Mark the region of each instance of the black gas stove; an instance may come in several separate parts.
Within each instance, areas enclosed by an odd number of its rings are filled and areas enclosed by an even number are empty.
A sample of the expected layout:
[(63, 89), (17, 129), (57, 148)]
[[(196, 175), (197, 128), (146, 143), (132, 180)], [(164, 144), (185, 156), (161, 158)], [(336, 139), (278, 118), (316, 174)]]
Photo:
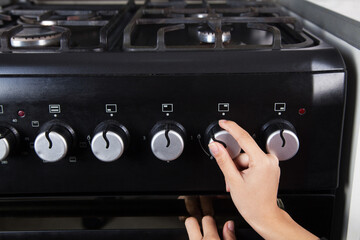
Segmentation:
[(1, 196), (91, 195), (167, 193), (224, 193), (224, 179), (206, 145), (212, 141), (221, 141), (235, 158), (241, 150), (228, 133), (219, 128), (217, 121), (223, 118), (234, 120), (246, 129), (263, 148), (279, 157), (282, 171), (280, 191), (295, 191), (311, 192), (337, 189), (345, 97), (345, 66), (338, 51), (304, 30), (300, 21), (287, 15), (280, 6), (267, 1), (253, 2), (229, 1), (220, 3), (207, 1), (189, 3), (184, 1), (156, 2), (147, 1), (144, 5), (136, 5), (132, 2), (122, 5), (53, 5), (25, 3), (6, 6), (1, 11), (0, 119), (1, 125), (0, 156)]
[[(179, 212), (177, 196), (185, 194), (226, 194), (223, 176), (207, 147), (210, 141), (218, 141), (226, 146), (233, 158), (242, 151), (232, 137), (216, 124), (219, 119), (234, 120), (247, 130), (265, 151), (277, 155), (280, 160), (281, 174), (279, 193), (287, 209), (296, 220), (319, 235), (330, 236), (334, 192), (338, 185), (338, 181), (346, 87), (346, 70), (341, 56), (337, 50), (303, 29), (301, 20), (292, 17), (280, 6), (268, 1), (150, 1), (137, 5), (133, 2), (113, 5), (99, 4), (68, 4), (51, 1), (23, 1), (2, 7), (0, 14), (0, 190), (2, 215), (27, 214), (73, 215), (77, 211), (95, 216), (117, 214), (131, 215), (131, 209), (136, 209), (149, 215), (163, 212), (183, 214), (184, 206)], [(100, 205), (95, 201), (68, 202), (70, 197), (83, 198), (117, 196), (130, 196), (158, 196), (158, 201), (106, 201)], [(217, 213), (224, 212), (224, 202), (218, 205)], [(164, 195), (177, 197), (169, 201), (162, 199)], [(61, 199), (50, 204), (45, 199)], [(48, 235), (35, 235), (36, 240)], [(13, 239), (25, 236), (14, 234)]]

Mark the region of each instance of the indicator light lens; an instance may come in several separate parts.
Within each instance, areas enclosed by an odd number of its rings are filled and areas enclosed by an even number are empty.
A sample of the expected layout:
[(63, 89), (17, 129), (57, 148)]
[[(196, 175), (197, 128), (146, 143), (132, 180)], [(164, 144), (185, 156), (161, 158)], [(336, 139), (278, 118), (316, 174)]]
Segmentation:
[(298, 112), (300, 116), (301, 115), (304, 115), (306, 113), (306, 109), (304, 108), (300, 108)]
[(23, 110), (19, 110), (17, 114), (18, 116), (22, 118), (25, 117), (25, 112)]

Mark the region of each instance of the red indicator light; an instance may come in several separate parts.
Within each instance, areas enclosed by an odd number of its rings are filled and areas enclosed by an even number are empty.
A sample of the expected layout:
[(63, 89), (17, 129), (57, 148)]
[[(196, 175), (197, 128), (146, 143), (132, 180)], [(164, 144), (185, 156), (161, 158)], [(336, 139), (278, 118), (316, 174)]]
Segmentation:
[(19, 110), (17, 114), (18, 114), (19, 117), (25, 117), (25, 112), (23, 110)]
[(298, 112), (300, 115), (304, 115), (306, 113), (306, 109), (304, 108), (300, 108)]

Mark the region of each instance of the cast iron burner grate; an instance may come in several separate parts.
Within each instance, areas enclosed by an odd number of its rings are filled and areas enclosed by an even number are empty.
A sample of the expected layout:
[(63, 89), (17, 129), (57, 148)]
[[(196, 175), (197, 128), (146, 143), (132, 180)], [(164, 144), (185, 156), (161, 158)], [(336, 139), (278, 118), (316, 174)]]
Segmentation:
[(149, 1), (137, 11), (133, 18), (124, 30), (123, 47), (124, 51), (175, 51), (198, 50), (239, 50), (304, 48), (316, 45), (315, 41), (303, 31), (302, 24), (295, 18), (283, 15), (280, 6), (267, 2), (228, 1), (224, 4), (212, 4), (206, 0), (202, 0), (202, 4), (188, 4), (184, 1), (178, 1), (165, 3), (154, 3)]
[(128, 6), (122, 6), (115, 10), (109, 9), (102, 9), (98, 6), (82, 6), (81, 10), (71, 6), (60, 6), (57, 10), (54, 6), (20, 5), (16, 5), (3, 10), (0, 16), (0, 20), (7, 21), (1, 32), (1, 37), (0, 41), (1, 47), (1, 52), (87, 52), (92, 51), (97, 52), (106, 51), (118, 44), (122, 37), (122, 33), (120, 27), (124, 28), (128, 11)]

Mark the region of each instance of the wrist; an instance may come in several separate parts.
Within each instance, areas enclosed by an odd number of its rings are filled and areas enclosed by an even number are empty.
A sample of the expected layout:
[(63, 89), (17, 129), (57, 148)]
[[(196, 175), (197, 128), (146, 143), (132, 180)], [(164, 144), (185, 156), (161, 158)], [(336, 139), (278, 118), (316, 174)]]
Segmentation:
[(294, 221), (287, 212), (277, 207), (273, 211), (263, 216), (261, 220), (254, 221), (249, 223), (257, 233), (259, 233), (264, 239), (269, 240), (318, 240), (319, 238), (314, 235), (303, 228)]
[(269, 211), (263, 211), (261, 216), (248, 220), (247, 221), (252, 228), (259, 233), (263, 232), (267, 232), (271, 230), (276, 226), (284, 225), (284, 223), (288, 222), (288, 217), (290, 217), (287, 213), (275, 205), (273, 208), (268, 210)]

